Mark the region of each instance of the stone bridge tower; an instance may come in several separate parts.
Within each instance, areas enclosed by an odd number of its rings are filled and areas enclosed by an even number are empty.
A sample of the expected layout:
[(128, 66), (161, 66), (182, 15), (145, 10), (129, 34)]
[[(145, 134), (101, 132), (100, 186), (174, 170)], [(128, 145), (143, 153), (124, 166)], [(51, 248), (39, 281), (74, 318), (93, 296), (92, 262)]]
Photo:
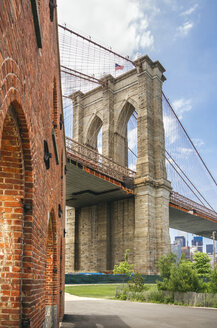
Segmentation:
[(171, 187), (167, 179), (164, 154), (165, 150), (164, 133), (162, 111), (162, 85), (165, 79), (163, 66), (157, 61), (153, 62), (147, 55), (134, 62), (136, 68), (116, 78), (109, 75), (102, 79), (103, 85), (85, 94), (78, 92), (72, 95), (74, 111), (73, 122), (73, 139), (96, 150), (97, 144), (97, 135), (102, 126), (102, 153), (116, 162), (124, 166), (128, 166), (127, 151), (128, 146), (127, 135), (127, 123), (135, 109), (138, 115), (137, 124), (137, 155), (136, 176), (134, 182), (134, 195), (128, 199), (101, 202), (91, 206), (68, 210), (66, 248), (66, 272), (79, 271), (101, 271), (112, 270), (114, 265), (122, 260), (126, 249), (130, 249), (130, 262), (135, 264), (135, 269), (141, 273), (150, 274), (157, 274), (156, 262), (161, 255), (168, 253), (170, 249), (169, 226), (169, 198)]

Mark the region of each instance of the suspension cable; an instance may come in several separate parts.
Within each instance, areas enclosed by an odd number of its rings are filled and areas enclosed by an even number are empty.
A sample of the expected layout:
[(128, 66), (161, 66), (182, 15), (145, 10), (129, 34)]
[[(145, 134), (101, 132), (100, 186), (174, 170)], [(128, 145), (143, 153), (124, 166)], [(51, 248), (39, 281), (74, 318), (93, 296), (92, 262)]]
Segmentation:
[(87, 38), (68, 28), (65, 26), (58, 24), (59, 27), (79, 37), (86, 41), (87, 41), (102, 49), (107, 51), (118, 57), (123, 59), (129, 62), (135, 66), (134, 62), (128, 58), (120, 55), (120, 54), (117, 53), (113, 51), (112, 50), (105, 47)]
[(132, 149), (128, 147), (128, 149), (137, 159), (137, 156), (133, 151)]
[[(61, 65), (61, 68), (66, 69), (74, 73), (79, 74), (80, 78), (81, 78), (85, 77), (94, 80), (92, 81), (99, 84), (103, 84), (102, 81), (94, 77), (83, 73), (70, 68), (63, 65)], [(68, 73), (62, 70), (60, 70), (66, 73)]]
[(186, 135), (192, 146), (196, 152), (198, 156), (202, 162), (207, 171), (211, 178), (214, 182), (217, 187), (217, 183), (215, 179), (208, 168), (198, 151), (197, 149), (190, 138), (187, 132), (183, 126), (177, 115), (173, 109), (169, 101), (166, 97), (163, 91), (162, 92), (162, 93), (169, 106), (176, 118), (183, 130)]
[[(168, 152), (166, 149), (165, 151), (170, 158), (175, 164), (181, 172), (192, 186), (207, 204), (213, 211), (215, 211), (211, 205), (209, 203), (200, 192), (192, 182), (187, 176), (185, 173), (173, 158)], [(168, 162), (172, 165), (170, 161)]]
[(199, 203), (202, 203), (205, 208), (205, 205), (202, 201), (190, 186), (181, 175), (175, 167), (170, 161), (165, 154), (165, 157), (168, 162), (173, 168), (179, 176), (188, 187), (199, 201), (201, 202)]
[(77, 75), (74, 73), (63, 70), (60, 71), (62, 72), (72, 76), (85, 80), (96, 84), (99, 84), (99, 82), (97, 82), (88, 78), (85, 78), (87, 77)]

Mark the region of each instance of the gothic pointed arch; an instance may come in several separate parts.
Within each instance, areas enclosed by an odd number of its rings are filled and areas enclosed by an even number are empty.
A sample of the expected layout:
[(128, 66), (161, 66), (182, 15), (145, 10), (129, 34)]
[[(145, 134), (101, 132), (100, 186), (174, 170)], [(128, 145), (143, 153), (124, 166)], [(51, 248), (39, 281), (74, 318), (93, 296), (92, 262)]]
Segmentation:
[(137, 108), (137, 104), (133, 99), (129, 98), (128, 99), (123, 101), (121, 105), (121, 108), (117, 119), (115, 128), (115, 132), (121, 134), (122, 136), (125, 132), (126, 127), (129, 120), (131, 116), (136, 109)]
[[(137, 141), (136, 132), (134, 136), (131, 132), (133, 131), (129, 128), (129, 120), (133, 115), (135, 119), (136, 107), (135, 109), (136, 103), (131, 99), (126, 99), (122, 104), (122, 106), (117, 119), (115, 127), (114, 139), (115, 139), (114, 145), (114, 149), (115, 161), (124, 166), (129, 166), (129, 143), (132, 143), (132, 137), (134, 143), (137, 144)], [(135, 125), (137, 125), (136, 119), (135, 121)]]
[(86, 137), (85, 144), (90, 147), (96, 150), (97, 150), (97, 139), (99, 132), (102, 127), (103, 123), (99, 116), (95, 115), (94, 116), (91, 121), (88, 127)]

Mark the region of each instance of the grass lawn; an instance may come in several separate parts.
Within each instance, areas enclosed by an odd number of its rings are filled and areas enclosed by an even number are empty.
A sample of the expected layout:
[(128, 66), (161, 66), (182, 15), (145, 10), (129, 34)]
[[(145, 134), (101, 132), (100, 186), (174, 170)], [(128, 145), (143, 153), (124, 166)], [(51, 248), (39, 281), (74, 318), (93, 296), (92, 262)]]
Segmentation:
[(114, 299), (115, 297), (115, 290), (117, 285), (118, 287), (118, 284), (102, 284), (98, 285), (83, 285), (69, 286), (65, 286), (65, 292), (66, 292), (73, 295), (84, 297), (102, 298), (107, 299)]
[[(70, 294), (73, 295), (84, 297), (100, 298), (107, 299), (115, 299), (115, 291), (117, 286), (123, 286), (123, 284), (99, 284), (95, 285), (83, 285), (65, 286), (65, 292)], [(154, 286), (156, 285), (152, 284), (145, 284), (145, 290), (148, 290)], [(124, 285), (127, 286), (127, 284)]]

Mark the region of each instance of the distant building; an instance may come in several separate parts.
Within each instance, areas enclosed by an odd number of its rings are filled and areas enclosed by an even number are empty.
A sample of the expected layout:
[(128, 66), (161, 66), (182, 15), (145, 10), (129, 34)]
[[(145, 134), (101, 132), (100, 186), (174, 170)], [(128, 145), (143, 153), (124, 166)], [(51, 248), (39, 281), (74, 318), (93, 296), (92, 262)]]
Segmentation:
[(176, 242), (179, 241), (181, 245), (181, 247), (185, 247), (186, 245), (186, 238), (183, 236), (176, 236), (175, 239)]
[(176, 242), (173, 244), (171, 244), (171, 252), (176, 255), (176, 262), (178, 262), (181, 258), (181, 252), (182, 254), (181, 250), (181, 246), (180, 243), (176, 243)]
[(192, 246), (203, 246), (203, 237), (199, 236), (194, 236), (192, 240)]
[(210, 255), (213, 255), (213, 244), (207, 244), (206, 247), (206, 253)]
[(203, 252), (203, 237), (199, 236), (194, 236), (192, 242), (192, 247), (196, 247), (196, 251), (201, 252)]

